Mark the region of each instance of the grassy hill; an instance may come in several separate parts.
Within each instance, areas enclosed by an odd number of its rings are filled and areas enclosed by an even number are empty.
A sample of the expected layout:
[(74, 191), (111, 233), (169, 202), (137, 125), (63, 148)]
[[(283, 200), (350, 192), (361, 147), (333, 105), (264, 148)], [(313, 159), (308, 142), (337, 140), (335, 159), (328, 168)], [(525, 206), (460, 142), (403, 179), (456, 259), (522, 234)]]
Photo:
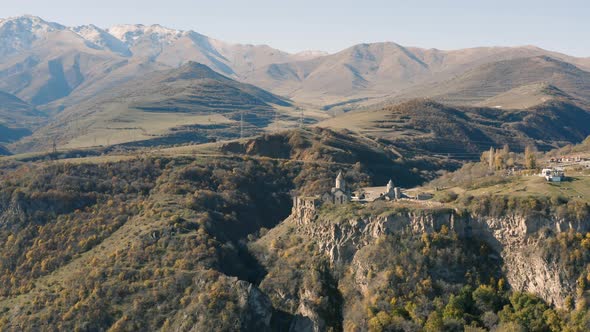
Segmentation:
[(368, 137), (385, 140), (410, 155), (424, 153), (428, 155), (437, 154), (463, 159), (479, 158), (479, 154), (491, 146), (500, 147), (504, 144), (509, 144), (513, 150), (522, 151), (527, 144), (532, 144), (546, 150), (555, 147), (582, 141), (590, 132), (586, 124), (590, 121), (590, 113), (574, 104), (566, 101), (550, 101), (524, 110), (505, 110), (496, 108), (447, 106), (433, 101), (423, 100), (414, 100), (402, 104), (364, 111), (355, 111), (340, 115), (316, 124), (321, 127), (348, 129)]
[(505, 109), (522, 109), (532, 107), (546, 102), (551, 100), (574, 101), (576, 99), (555, 86), (547, 83), (532, 83), (534, 84), (520, 86), (494, 96), (476, 104), (476, 106), (500, 108)]
[[(370, 185), (382, 185), (391, 179), (396, 183), (403, 186), (408, 186), (436, 177), (436, 172), (441, 169), (456, 169), (459, 164), (455, 161), (425, 156), (401, 158), (395, 146), (388, 146), (371, 139), (346, 131), (336, 131), (317, 127), (309, 129), (289, 131), (270, 134), (247, 140), (220, 144), (219, 149), (223, 152), (244, 155), (293, 160), (314, 164), (339, 164), (346, 169), (354, 169), (370, 175), (371, 180), (367, 183), (365, 179), (355, 179), (355, 182), (360, 182)], [(308, 192), (322, 193), (332, 187), (332, 178), (316, 174), (317, 183), (306, 186)]]
[(140, 141), (147, 145), (171, 144), (191, 141), (204, 142), (218, 138), (240, 137), (240, 119), (244, 120), (244, 135), (251, 135), (270, 127), (273, 122), (296, 126), (303, 110), (299, 111), (289, 101), (254, 86), (237, 82), (216, 72), (201, 64), (191, 62), (179, 68), (153, 73), (133, 80), (81, 103), (68, 108), (58, 114), (54, 120), (18, 145), (17, 149), (30, 149), (37, 150), (47, 148), (48, 138), (57, 140), (58, 145), (70, 148), (90, 146), (119, 144)]
[(30, 135), (33, 129), (41, 125), (46, 119), (47, 115), (35, 109), (34, 107), (13, 95), (0, 91), (0, 142), (5, 143), (15, 141), (24, 136)]
[(459, 105), (474, 104), (481, 103), (502, 94), (509, 93), (510, 90), (533, 84), (549, 84), (576, 98), (588, 103), (590, 99), (590, 73), (576, 66), (553, 57), (545, 56), (537, 56), (500, 61), (482, 65), (446, 81), (433, 84), (415, 87), (398, 95), (396, 99), (419, 97), (431, 98), (441, 102)]

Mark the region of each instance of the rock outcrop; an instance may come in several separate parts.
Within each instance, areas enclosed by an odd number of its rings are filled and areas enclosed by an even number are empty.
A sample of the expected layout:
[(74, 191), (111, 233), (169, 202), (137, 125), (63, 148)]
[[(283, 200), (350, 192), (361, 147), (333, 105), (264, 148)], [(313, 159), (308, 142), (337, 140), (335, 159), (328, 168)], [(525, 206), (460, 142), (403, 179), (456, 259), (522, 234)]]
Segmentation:
[(252, 284), (242, 280), (236, 280), (234, 287), (238, 295), (238, 305), (242, 310), (244, 314), (242, 318), (242, 326), (243, 330), (254, 331), (264, 331), (269, 329), (273, 311), (272, 304), (268, 297)]
[(192, 301), (184, 308), (171, 317), (165, 327), (171, 331), (189, 331), (222, 330), (256, 331), (258, 332), (271, 331), (271, 321), (274, 310), (270, 299), (253, 284), (236, 278), (219, 275), (218, 279), (213, 284), (204, 277), (194, 285), (196, 290), (205, 290), (211, 294), (221, 289), (233, 307), (230, 315), (211, 309), (215, 307), (215, 301), (211, 302), (208, 296), (198, 295), (191, 296)]
[[(392, 212), (376, 216), (343, 218), (339, 220), (333, 220), (323, 215), (312, 215), (307, 211), (293, 214), (290, 222), (297, 223), (299, 231), (315, 239), (321, 250), (327, 254), (333, 264), (348, 263), (355, 265), (355, 255), (357, 251), (383, 235), (399, 232), (410, 232), (416, 234), (436, 232), (444, 226), (453, 231), (460, 237), (477, 238), (488, 243), (500, 256), (504, 273), (510, 286), (516, 290), (530, 292), (559, 307), (564, 306), (566, 296), (575, 294), (575, 280), (571, 280), (561, 272), (557, 263), (546, 260), (536, 248), (540, 240), (539, 231), (545, 230), (557, 233), (570, 230), (585, 232), (590, 231), (590, 221), (575, 221), (537, 215), (528, 217), (513, 214), (497, 217), (472, 215), (462, 215), (451, 209), (433, 209), (414, 212), (406, 211)], [(358, 285), (362, 291), (363, 285), (362, 280), (358, 280)], [(357, 268), (362, 268), (362, 264), (358, 264)]]

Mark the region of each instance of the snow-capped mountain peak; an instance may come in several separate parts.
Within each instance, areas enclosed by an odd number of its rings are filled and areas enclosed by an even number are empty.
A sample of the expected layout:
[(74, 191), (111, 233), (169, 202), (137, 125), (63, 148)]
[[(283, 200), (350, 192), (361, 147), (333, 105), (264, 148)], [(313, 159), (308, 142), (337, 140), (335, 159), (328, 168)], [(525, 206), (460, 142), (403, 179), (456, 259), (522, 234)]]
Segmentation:
[(53, 31), (66, 29), (65, 27), (57, 23), (49, 22), (44, 20), (39, 17), (30, 15), (22, 15), (24, 16), (12, 17), (0, 20), (0, 29), (16, 31), (28, 31), (34, 33), (45, 33)]
[(94, 46), (101, 49), (107, 49), (124, 56), (130, 56), (131, 53), (127, 45), (117, 38), (110, 34), (106, 31), (94, 25), (90, 24), (90, 25), (79, 26), (70, 29), (90, 43)]
[(157, 41), (168, 44), (186, 34), (184, 31), (167, 28), (160, 25), (151, 25), (147, 26), (142, 24), (137, 24), (131, 25), (125, 24), (127, 25), (117, 25), (107, 29), (109, 33), (126, 44), (131, 45), (135, 44), (137, 40), (139, 40), (144, 37), (148, 37), (153, 41)]
[(0, 21), (0, 55), (6, 56), (29, 48), (34, 41), (45, 37), (48, 33), (66, 29), (65, 27), (59, 24), (51, 22), (48, 22), (38, 17), (29, 15), (22, 16), (8, 18)]

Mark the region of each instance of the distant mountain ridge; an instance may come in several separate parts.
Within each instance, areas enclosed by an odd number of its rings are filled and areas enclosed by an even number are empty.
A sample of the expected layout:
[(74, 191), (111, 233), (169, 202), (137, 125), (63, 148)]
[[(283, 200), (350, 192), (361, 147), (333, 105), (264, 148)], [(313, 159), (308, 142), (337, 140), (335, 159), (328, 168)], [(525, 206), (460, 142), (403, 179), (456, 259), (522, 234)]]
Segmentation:
[(354, 102), (361, 99), (377, 100), (407, 94), (407, 90), (418, 91), (441, 85), (454, 78), (482, 66), (489, 65), (499, 62), (535, 57), (545, 57), (577, 65), (579, 70), (590, 69), (587, 59), (576, 58), (531, 46), (517, 47), (486, 47), (449, 51), (405, 47), (395, 43), (375, 43), (356, 45), (337, 53), (309, 60), (277, 64), (272, 64), (247, 74), (245, 79), (252, 83), (266, 88), (276, 93), (288, 96), (295, 100), (313, 102), (323, 105), (341, 103), (348, 100)]
[(541, 84), (550, 85), (555, 89), (559, 90), (582, 102), (590, 103), (590, 72), (557, 58), (545, 55), (517, 58), (483, 64), (445, 81), (427, 84), (411, 88), (394, 97), (393, 100), (400, 100), (416, 98), (429, 98), (456, 105), (467, 105), (481, 103), (488, 99), (531, 84)]
[(26, 15), (18, 18), (12, 18), (0, 20), (0, 56), (6, 57), (25, 50), (30, 47), (33, 42), (42, 38), (42, 36), (48, 33), (66, 29), (66, 27), (59, 24), (45, 21), (38, 17)]
[(22, 16), (0, 20), (0, 90), (14, 94), (26, 101), (52, 109), (58, 110), (84, 100), (112, 86), (147, 73), (168, 68), (175, 68), (189, 61), (195, 61), (206, 65), (218, 72), (236, 78), (242, 73), (270, 63), (306, 59), (315, 56), (309, 53), (291, 54), (274, 49), (265, 45), (243, 45), (221, 42), (195, 32), (170, 29), (157, 25), (120, 25), (105, 29), (90, 25), (75, 27), (68, 27), (33, 16)]
[(296, 101), (321, 105), (338, 104), (360, 100), (380, 100), (402, 94), (419, 86), (444, 82), (479, 66), (501, 61), (538, 56), (546, 56), (570, 63), (584, 70), (590, 70), (590, 58), (577, 58), (531, 46), (513, 47), (482, 47), (449, 51), (408, 47), (389, 42), (356, 45), (333, 54), (316, 51), (308, 51), (292, 54), (264, 45), (231, 44), (191, 31), (172, 29), (158, 25), (127, 24), (104, 28), (88, 25), (77, 27), (68, 27), (33, 16), (22, 16), (0, 20), (0, 90), (11, 93), (28, 102), (54, 110), (59, 110), (84, 100), (112, 86), (153, 71), (178, 67), (189, 61), (199, 62), (226, 76), (259, 86), (276, 94), (286, 96)]
[[(9, 127), (36, 131), (32, 136), (10, 145), (17, 151), (48, 148), (48, 136), (69, 147), (121, 144), (140, 141), (175, 143), (236, 136), (237, 113), (247, 113), (247, 133), (252, 134), (270, 128), (291, 128), (294, 123), (310, 123), (353, 110), (375, 110), (418, 98), (426, 98), (467, 114), (477, 107), (518, 110), (537, 108), (574, 111), (576, 119), (586, 119), (580, 111), (590, 109), (590, 58), (578, 58), (532, 46), (512, 47), (481, 47), (451, 51), (403, 46), (392, 42), (358, 44), (331, 55), (317, 50), (292, 54), (264, 45), (231, 44), (191, 31), (172, 29), (158, 25), (126, 24), (105, 28), (89, 25), (69, 27), (33, 16), (22, 16), (0, 20), (0, 90), (19, 99), (26, 107), (5, 108), (9, 119), (15, 120)], [(563, 124), (577, 128), (575, 137), (554, 135), (555, 140), (541, 143), (547, 146), (580, 140), (577, 124), (564, 120)], [(499, 118), (484, 120), (496, 122), (506, 114), (489, 112)], [(9, 137), (10, 142), (28, 133)], [(514, 131), (504, 129), (503, 134), (512, 135)], [(29, 117), (29, 109), (40, 114)], [(184, 137), (168, 140), (171, 134)], [(413, 129), (421, 128), (419, 123), (412, 123)], [(541, 122), (549, 127), (548, 116)], [(24, 116), (15, 116), (20, 109)]]
[(91, 25), (80, 26), (72, 28), (73, 31), (92, 44), (100, 48), (109, 50), (122, 56), (131, 56), (132, 54), (127, 44), (120, 39), (113, 36), (109, 32), (91, 24)]

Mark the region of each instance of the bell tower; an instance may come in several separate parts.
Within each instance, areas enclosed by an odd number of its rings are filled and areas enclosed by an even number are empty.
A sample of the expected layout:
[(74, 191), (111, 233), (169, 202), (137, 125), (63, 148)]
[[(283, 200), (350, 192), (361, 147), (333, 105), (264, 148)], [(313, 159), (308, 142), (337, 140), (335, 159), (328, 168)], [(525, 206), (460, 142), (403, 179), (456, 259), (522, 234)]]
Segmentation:
[(346, 191), (346, 184), (341, 171), (340, 171), (336, 179), (335, 186), (336, 189), (339, 189), (343, 191)]
[(391, 179), (390, 179), (388, 183), (387, 182), (386, 192), (388, 195), (392, 195), (394, 192), (394, 185)]

